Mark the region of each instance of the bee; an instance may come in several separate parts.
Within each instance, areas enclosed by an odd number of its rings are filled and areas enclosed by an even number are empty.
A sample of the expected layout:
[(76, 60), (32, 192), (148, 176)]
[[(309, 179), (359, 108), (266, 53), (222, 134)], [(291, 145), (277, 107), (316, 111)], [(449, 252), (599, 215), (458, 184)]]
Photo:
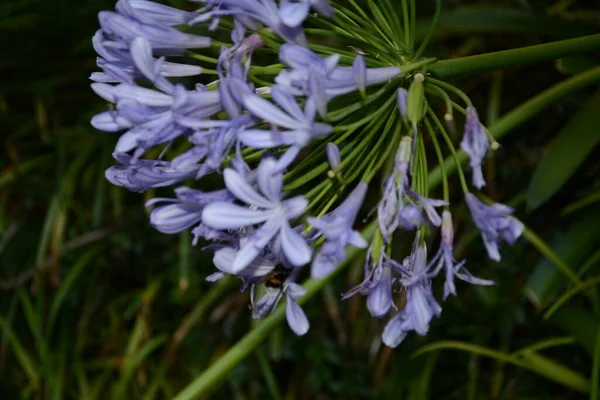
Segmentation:
[(266, 288), (271, 289), (282, 289), (285, 282), (291, 273), (291, 269), (285, 268), (282, 264), (278, 264), (270, 273), (265, 276), (264, 284)]

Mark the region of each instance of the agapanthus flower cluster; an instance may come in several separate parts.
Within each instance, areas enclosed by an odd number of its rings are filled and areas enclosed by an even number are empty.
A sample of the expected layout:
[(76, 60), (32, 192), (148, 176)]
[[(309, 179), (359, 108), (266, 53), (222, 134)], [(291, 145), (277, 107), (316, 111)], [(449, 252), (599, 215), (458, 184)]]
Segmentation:
[[(191, 230), (194, 245), (201, 241), (211, 242), (204, 249), (214, 251), (215, 273), (206, 273), (209, 282), (231, 275), (241, 279), (243, 291), (249, 287), (253, 318), (266, 317), (284, 298), (289, 326), (298, 336), (307, 332), (310, 324), (299, 303), (306, 292), (299, 282), (309, 271), (313, 279), (325, 279), (345, 262), (349, 246), (366, 249), (363, 282), (343, 294), (344, 298), (359, 294), (366, 297), (366, 306), (373, 317), (391, 316), (381, 335), (384, 343), (395, 348), (411, 330), (425, 336), (432, 320), (443, 311), (433, 292), (432, 280), (443, 275), (443, 299), (456, 294), (455, 278), (472, 284), (491, 285), (492, 281), (475, 277), (453, 255), (454, 232), (448, 189), (441, 200), (429, 197), (427, 152), (441, 153), (439, 136), (454, 153), (455, 147), (435, 112), (437, 98), (448, 99), (447, 84), (438, 85), (426, 70), (436, 59), (421, 57), (389, 0), (363, 8), (355, 3), (352, 10), (330, 0), (195, 0), (184, 11), (147, 0), (119, 0), (114, 10), (99, 13), (100, 30), (92, 38), (101, 71), (92, 74), (92, 89), (111, 105), (108, 110), (93, 117), (92, 125), (102, 131), (121, 132), (113, 153), (116, 164), (105, 171), (108, 181), (138, 193), (160, 187), (174, 187), (175, 196), (150, 199), (150, 225), (167, 235)], [(524, 226), (511, 216), (513, 210), (501, 204), (487, 204), (471, 193), (462, 179), (464, 196), (491, 259), (500, 260), (499, 243), (515, 243)], [(461, 147), (469, 155), (475, 189), (485, 186), (481, 165), (490, 146), (488, 135), (470, 102), (466, 108), (466, 122)], [(414, 233), (412, 251), (400, 262), (391, 255), (401, 231)], [(364, 16), (371, 14), (391, 22), (384, 30)], [(364, 217), (371, 228), (364, 237), (356, 226)], [(362, 207), (366, 197), (375, 198), (376, 208), (370, 212)], [(208, 175), (218, 177), (222, 184), (211, 188), (206, 185)], [(439, 249), (428, 255), (427, 246), (435, 246), (439, 230)], [(325, 46), (327, 34), (335, 38), (336, 47)], [(453, 120), (454, 109), (446, 109), (445, 121)]]

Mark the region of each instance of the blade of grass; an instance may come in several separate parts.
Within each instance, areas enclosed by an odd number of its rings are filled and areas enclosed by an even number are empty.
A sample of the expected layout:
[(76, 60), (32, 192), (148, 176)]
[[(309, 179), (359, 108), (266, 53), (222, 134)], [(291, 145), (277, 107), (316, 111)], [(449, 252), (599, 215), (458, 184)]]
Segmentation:
[(40, 382), (39, 367), (28, 352), (24, 348), (19, 340), (11, 328), (5, 324), (5, 320), (0, 315), (0, 326), (5, 330), (8, 341), (12, 346), (12, 349), (18, 361), (28, 378), (30, 383), (34, 390), (38, 388)]
[(540, 355), (532, 351), (520, 352), (517, 354), (508, 354), (491, 349), (463, 342), (455, 341), (442, 341), (421, 347), (411, 357), (417, 357), (428, 352), (446, 349), (461, 350), (504, 361), (519, 367), (527, 369), (538, 374), (570, 388), (583, 392), (588, 392), (590, 389), (590, 383), (587, 379), (576, 372), (561, 364), (555, 361)]
[(65, 279), (61, 284), (52, 301), (48, 321), (48, 332), (51, 334), (57, 316), (61, 306), (77, 280), (77, 279), (92, 260), (97, 256), (101, 249), (98, 247), (94, 247), (81, 256), (69, 271)]

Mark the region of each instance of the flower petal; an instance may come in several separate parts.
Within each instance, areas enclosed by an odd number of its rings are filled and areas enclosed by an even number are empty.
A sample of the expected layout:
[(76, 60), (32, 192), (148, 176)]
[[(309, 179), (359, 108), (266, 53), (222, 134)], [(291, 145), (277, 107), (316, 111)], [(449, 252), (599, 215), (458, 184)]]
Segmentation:
[(288, 3), (281, 6), (279, 11), (279, 15), (281, 19), (284, 24), (290, 27), (297, 27), (302, 24), (306, 17), (308, 13), (310, 5), (308, 1), (301, 1), (303, 2)]
[(283, 181), (283, 173), (276, 173), (276, 160), (272, 158), (266, 158), (261, 161), (257, 169), (257, 182), (261, 191), (268, 199), (274, 203), (280, 203), (281, 192)]
[(253, 210), (233, 204), (225, 202), (214, 202), (207, 205), (202, 212), (202, 221), (208, 226), (215, 229), (236, 229), (261, 223), (267, 220), (271, 216), (271, 211)]
[(382, 334), (382, 340), (386, 346), (394, 348), (398, 346), (404, 339), (407, 335), (407, 331), (403, 328), (404, 322), (404, 318), (403, 312), (400, 312), (387, 323)]
[(286, 220), (281, 229), (281, 244), (283, 252), (290, 263), (295, 266), (301, 266), (306, 264), (310, 261), (312, 254), (312, 249), (307, 244), (304, 238), (298, 233), (290, 227)]
[(243, 201), (247, 204), (269, 209), (275, 207), (276, 205), (261, 195), (235, 170), (228, 168), (223, 171), (224, 180), (227, 187), (237, 198)]
[(309, 329), (309, 323), (307, 318), (304, 312), (300, 306), (288, 295), (286, 305), (286, 317), (288, 324), (293, 331), (296, 335), (301, 336), (305, 334)]

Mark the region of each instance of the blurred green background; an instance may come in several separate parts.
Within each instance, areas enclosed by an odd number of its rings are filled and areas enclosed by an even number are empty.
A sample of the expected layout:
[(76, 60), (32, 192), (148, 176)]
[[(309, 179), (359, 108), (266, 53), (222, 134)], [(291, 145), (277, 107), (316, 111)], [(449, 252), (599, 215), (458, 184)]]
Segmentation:
[[(94, 131), (89, 124), (90, 117), (107, 106), (89, 90), (89, 74), (96, 69), (91, 37), (97, 28), (96, 12), (114, 7), (113, 0), (11, 0), (0, 3), (0, 123), (2, 139), (0, 158), (0, 399), (171, 399), (252, 327), (247, 293), (239, 293), (237, 283), (226, 280), (212, 286), (203, 279), (214, 270), (210, 254), (190, 245), (190, 235), (166, 236), (150, 228), (144, 203), (152, 194), (129, 193), (104, 181), (104, 170), (111, 165), (117, 134)], [(363, 265), (356, 263), (304, 306), (312, 325), (308, 335), (298, 338), (284, 325), (235, 369), (229, 380), (215, 389), (214, 398), (239, 399), (329, 399), (587, 399), (598, 389), (592, 380), (600, 367), (600, 301), (596, 290), (600, 274), (600, 164), (596, 145), (600, 139), (600, 94), (594, 84), (568, 95), (508, 135), (484, 168), (490, 182), (487, 192), (494, 199), (517, 207), (516, 215), (549, 245), (544, 254), (525, 240), (505, 249), (501, 263), (489, 262), (464, 205), (457, 205), (457, 258), (468, 257), (470, 270), (499, 283), (493, 287), (458, 286), (459, 296), (443, 303), (442, 318), (433, 321), (428, 337), (411, 336), (395, 350), (382, 346), (379, 336), (385, 321), (370, 319), (361, 297), (341, 302), (338, 295), (360, 280)], [(600, 33), (600, 12), (596, 1), (466, 1), (444, 1), (444, 13), (428, 55), (451, 58)], [(598, 53), (459, 79), (454, 82), (470, 95), (488, 127), (508, 111), (555, 84), (598, 65)], [(577, 292), (546, 319), (544, 312), (573, 287)], [(423, 33), (434, 4), (419, 4)], [(571, 284), (559, 270), (571, 269)], [(190, 3), (179, 1), (168, 4), (190, 7)]]

